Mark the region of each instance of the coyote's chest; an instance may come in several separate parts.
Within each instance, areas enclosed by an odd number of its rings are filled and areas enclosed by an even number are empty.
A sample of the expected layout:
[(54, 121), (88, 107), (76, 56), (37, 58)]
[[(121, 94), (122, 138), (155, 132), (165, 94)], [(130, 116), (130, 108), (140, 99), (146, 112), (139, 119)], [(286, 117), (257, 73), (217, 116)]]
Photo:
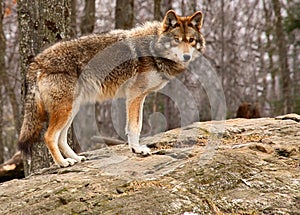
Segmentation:
[(118, 92), (116, 93), (116, 97), (127, 97), (129, 92), (132, 96), (133, 94), (137, 96), (142, 95), (146, 95), (152, 92), (157, 91), (164, 87), (167, 84), (168, 80), (160, 73), (154, 70), (151, 70), (146, 72), (138, 73), (119, 88)]

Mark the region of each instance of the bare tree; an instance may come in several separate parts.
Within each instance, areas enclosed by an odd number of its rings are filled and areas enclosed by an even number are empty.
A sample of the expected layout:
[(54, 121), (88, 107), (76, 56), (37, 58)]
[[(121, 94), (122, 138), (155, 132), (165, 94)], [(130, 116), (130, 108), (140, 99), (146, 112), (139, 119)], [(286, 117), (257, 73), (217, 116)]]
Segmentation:
[(5, 58), (4, 60), (6, 48), (6, 42), (4, 33), (3, 28), (4, 26), (2, 25), (3, 23), (4, 11), (2, 10), (6, 9), (8, 12), (11, 8), (3, 8), (4, 2), (1, 2), (1, 26), (0, 32), (1, 54), (2, 52), (1, 57), (1, 67), (0, 75), (2, 83), (7, 94), (12, 108), (13, 117), (14, 125), (17, 131), (19, 131), (20, 127), (20, 116), (19, 101), (16, 96), (14, 86), (12, 85), (9, 77), (10, 75), (6, 69)]
[(134, 0), (118, 0), (116, 1), (115, 16), (115, 28), (118, 29), (129, 29), (133, 27), (134, 23)]
[(3, 133), (3, 102), (2, 89), (3, 83), (2, 74), (5, 73), (5, 46), (6, 48), (5, 41), (5, 36), (3, 30), (3, 8), (2, 6), (3, 2), (1, 2), (0, 5), (0, 163), (3, 163), (4, 159), (4, 152)]
[[(126, 109), (124, 105), (126, 105), (121, 102), (117, 102), (118, 110), (117, 116), (113, 116), (112, 109), (112, 101), (105, 101), (107, 102), (97, 103), (96, 106), (96, 111), (97, 125), (101, 133), (105, 136), (109, 136), (117, 138), (120, 136), (118, 135), (124, 136), (124, 134), (119, 134), (115, 131), (113, 122), (111, 117), (115, 117), (118, 121), (119, 127), (125, 128), (125, 121), (123, 120), (125, 116), (125, 112), (122, 112)], [(117, 0), (115, 8), (115, 29), (129, 29), (133, 27), (134, 23), (134, 0)]]
[[(4, 161), (4, 149), (3, 132), (3, 104), (4, 106), (3, 102), (2, 87), (0, 87), (0, 163), (3, 163)], [(1, 86), (1, 82), (0, 84)]]
[(175, 9), (173, 7), (172, 0), (162, 0), (161, 8), (162, 6), (161, 10), (163, 14), (164, 13), (167, 11), (171, 9)]
[(73, 38), (77, 36), (77, 16), (76, 12), (77, 8), (77, 2), (76, 0), (72, 0), (71, 3), (71, 28), (70, 37)]
[(95, 0), (85, 0), (84, 15), (80, 28), (81, 28), (81, 33), (83, 34), (92, 33), (94, 29), (95, 21)]
[(160, 20), (161, 18), (161, 0), (155, 0), (154, 3), (154, 20)]
[(289, 113), (293, 111), (292, 102), (292, 97), (291, 92), (292, 94), (290, 72), (288, 62), (288, 56), (287, 58), (288, 53), (286, 45), (287, 44), (284, 32), (283, 25), (283, 21), (281, 11), (281, 4), (279, 0), (272, 0), (274, 12), (275, 14), (275, 23), (276, 41), (278, 48), (279, 62), (279, 66), (281, 74), (282, 82), (282, 87), (283, 113)]

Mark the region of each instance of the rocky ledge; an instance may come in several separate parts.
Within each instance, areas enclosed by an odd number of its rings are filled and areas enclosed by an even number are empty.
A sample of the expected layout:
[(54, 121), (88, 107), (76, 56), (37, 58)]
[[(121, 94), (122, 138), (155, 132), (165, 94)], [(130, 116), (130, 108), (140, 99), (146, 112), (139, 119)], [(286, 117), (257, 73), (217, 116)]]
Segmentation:
[(145, 138), (141, 141), (153, 149), (153, 155), (146, 157), (141, 157), (131, 153), (125, 144), (83, 153), (89, 160), (71, 167), (61, 169), (54, 166), (39, 173), (24, 179), (10, 181), (0, 184), (0, 214), (300, 214), (300, 118), (297, 114), (277, 118), (241, 119), (235, 119), (222, 122), (198, 122), (180, 129), (176, 129), (150, 137)]

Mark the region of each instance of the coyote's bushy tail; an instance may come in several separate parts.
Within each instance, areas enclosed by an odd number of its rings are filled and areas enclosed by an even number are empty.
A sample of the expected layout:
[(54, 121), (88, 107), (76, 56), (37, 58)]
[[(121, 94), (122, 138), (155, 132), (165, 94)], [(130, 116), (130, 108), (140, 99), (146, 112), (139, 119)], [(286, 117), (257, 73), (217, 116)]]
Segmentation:
[(43, 105), (39, 97), (39, 92), (37, 88), (36, 81), (36, 77), (35, 80), (28, 81), (25, 90), (24, 118), (19, 138), (18, 145), (19, 150), (28, 155), (31, 155), (32, 151), (32, 148), (34, 144), (38, 139), (40, 133), (43, 127), (43, 123), (45, 120), (45, 110)]

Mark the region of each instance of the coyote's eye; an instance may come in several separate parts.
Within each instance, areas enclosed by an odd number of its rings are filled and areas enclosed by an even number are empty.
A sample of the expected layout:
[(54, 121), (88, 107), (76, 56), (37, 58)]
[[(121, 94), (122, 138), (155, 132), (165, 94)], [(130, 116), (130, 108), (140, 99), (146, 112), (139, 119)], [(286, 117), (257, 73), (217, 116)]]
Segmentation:
[(179, 38), (175, 37), (177, 38), (174, 38), (174, 40), (177, 44), (178, 43), (180, 42)]
[(194, 42), (194, 38), (189, 38), (189, 41), (187, 42), (192, 43)]

